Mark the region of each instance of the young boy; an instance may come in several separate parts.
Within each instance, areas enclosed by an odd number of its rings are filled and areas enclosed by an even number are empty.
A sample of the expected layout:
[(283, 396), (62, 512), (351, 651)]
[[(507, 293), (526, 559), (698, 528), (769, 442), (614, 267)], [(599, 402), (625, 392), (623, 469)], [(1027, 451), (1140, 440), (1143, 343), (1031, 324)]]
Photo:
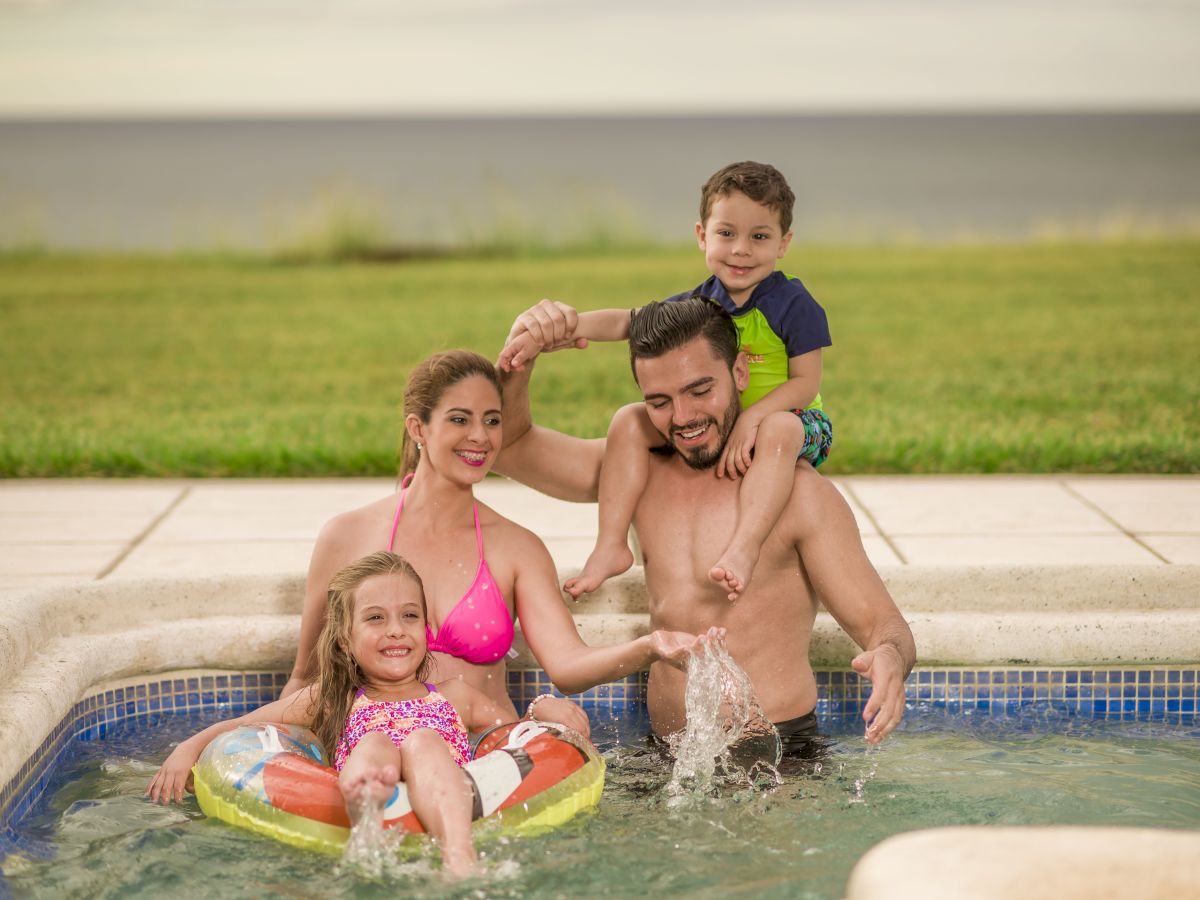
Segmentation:
[[(708, 575), (735, 601), (748, 586), (762, 546), (788, 501), (798, 457), (818, 466), (826, 459), (832, 442), (832, 425), (824, 414), (819, 393), (823, 347), (831, 345), (825, 313), (800, 282), (774, 270), (788, 249), (794, 196), (782, 175), (771, 165), (741, 161), (719, 170), (703, 185), (696, 235), (711, 277), (695, 289), (667, 299), (702, 296), (722, 305), (733, 317), (749, 365), (750, 381), (740, 400), (743, 409), (718, 460), (692, 460), (697, 469), (715, 464), (717, 476), (745, 477), (739, 492), (737, 525), (729, 544)], [(626, 535), (649, 474), (648, 450), (662, 445), (662, 436), (652, 425), (642, 403), (619, 409), (610, 426), (599, 487), (599, 531), (597, 544), (580, 574), (564, 583), (564, 590), (576, 599), (633, 565)], [(610, 309), (579, 314), (577, 326), (568, 338), (611, 341), (628, 339), (630, 310)], [(546, 347), (530, 330), (512, 334), (499, 359), (502, 368), (520, 368)], [(686, 441), (688, 422), (676, 429)], [(694, 423), (698, 430), (710, 423)]]

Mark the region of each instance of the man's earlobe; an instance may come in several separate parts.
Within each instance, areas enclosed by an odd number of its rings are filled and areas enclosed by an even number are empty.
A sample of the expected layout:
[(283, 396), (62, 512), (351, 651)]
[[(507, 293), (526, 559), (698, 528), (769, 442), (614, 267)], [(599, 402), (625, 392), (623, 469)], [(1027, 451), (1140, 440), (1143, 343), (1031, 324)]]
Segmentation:
[(748, 368), (748, 359), (745, 352), (739, 352), (735, 360), (733, 368), (733, 375), (735, 386), (739, 392), (744, 391), (748, 384), (749, 377)]

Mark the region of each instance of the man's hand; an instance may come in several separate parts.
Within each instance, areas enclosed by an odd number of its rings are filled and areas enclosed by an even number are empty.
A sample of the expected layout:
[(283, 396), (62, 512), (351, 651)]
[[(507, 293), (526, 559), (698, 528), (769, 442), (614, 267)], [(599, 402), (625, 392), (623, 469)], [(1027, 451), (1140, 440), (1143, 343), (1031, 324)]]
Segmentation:
[(752, 460), (751, 452), (755, 444), (760, 423), (744, 412), (738, 419), (728, 439), (716, 467), (717, 477), (726, 476), (730, 478), (741, 477), (748, 469)]
[(505, 371), (517, 370), (533, 357), (525, 357), (514, 360), (519, 348), (514, 346), (514, 340), (525, 333), (530, 338), (524, 345), (525, 351), (535, 347), (541, 352), (550, 352), (571, 347), (582, 349), (588, 345), (587, 339), (574, 337), (578, 324), (578, 314), (574, 308), (557, 301), (544, 299), (537, 304), (519, 315), (514, 322), (499, 360), (500, 367)]
[(899, 650), (890, 644), (883, 644), (875, 649), (863, 652), (852, 660), (851, 665), (855, 671), (870, 681), (872, 685), (871, 694), (863, 710), (863, 718), (866, 724), (865, 738), (869, 744), (878, 744), (891, 732), (902, 719), (905, 707), (904, 680), (904, 663)]

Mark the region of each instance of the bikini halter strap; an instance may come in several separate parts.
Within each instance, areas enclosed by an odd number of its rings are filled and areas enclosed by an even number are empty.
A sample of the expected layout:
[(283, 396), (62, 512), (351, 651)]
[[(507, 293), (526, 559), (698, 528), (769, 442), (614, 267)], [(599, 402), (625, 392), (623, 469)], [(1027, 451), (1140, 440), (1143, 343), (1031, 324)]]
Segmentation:
[[(394, 551), (394, 543), (403, 509), (407, 490), (411, 483), (415, 473), (410, 473), (402, 479), (400, 497), (387, 545), (387, 550)], [(478, 559), (483, 560), (483, 539), (477, 503), (473, 502), (473, 516), (477, 542)]]

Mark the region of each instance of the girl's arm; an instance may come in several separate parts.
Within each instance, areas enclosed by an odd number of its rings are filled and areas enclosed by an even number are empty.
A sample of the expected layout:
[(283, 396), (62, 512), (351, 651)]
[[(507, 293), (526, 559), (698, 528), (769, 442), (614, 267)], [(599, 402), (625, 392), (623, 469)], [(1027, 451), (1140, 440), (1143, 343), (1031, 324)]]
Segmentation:
[(514, 547), (511, 559), (520, 560), (515, 573), (515, 602), (524, 637), (537, 660), (550, 676), (555, 686), (565, 694), (576, 693), (596, 685), (609, 682), (649, 667), (652, 662), (665, 661), (682, 668), (689, 654), (701, 638), (689, 633), (658, 630), (625, 643), (607, 647), (591, 647), (581, 639), (557, 583), (554, 565), (543, 543), (532, 534), (514, 526), (522, 546)]
[(192, 768), (205, 748), (217, 737), (240, 726), (254, 722), (267, 722), (307, 726), (311, 724), (313, 692), (312, 686), (286, 697), (282, 698), (236, 718), (216, 723), (180, 743), (171, 753), (152, 779), (144, 793), (153, 801), (167, 804), (173, 799), (181, 804), (185, 790), (192, 793)]

